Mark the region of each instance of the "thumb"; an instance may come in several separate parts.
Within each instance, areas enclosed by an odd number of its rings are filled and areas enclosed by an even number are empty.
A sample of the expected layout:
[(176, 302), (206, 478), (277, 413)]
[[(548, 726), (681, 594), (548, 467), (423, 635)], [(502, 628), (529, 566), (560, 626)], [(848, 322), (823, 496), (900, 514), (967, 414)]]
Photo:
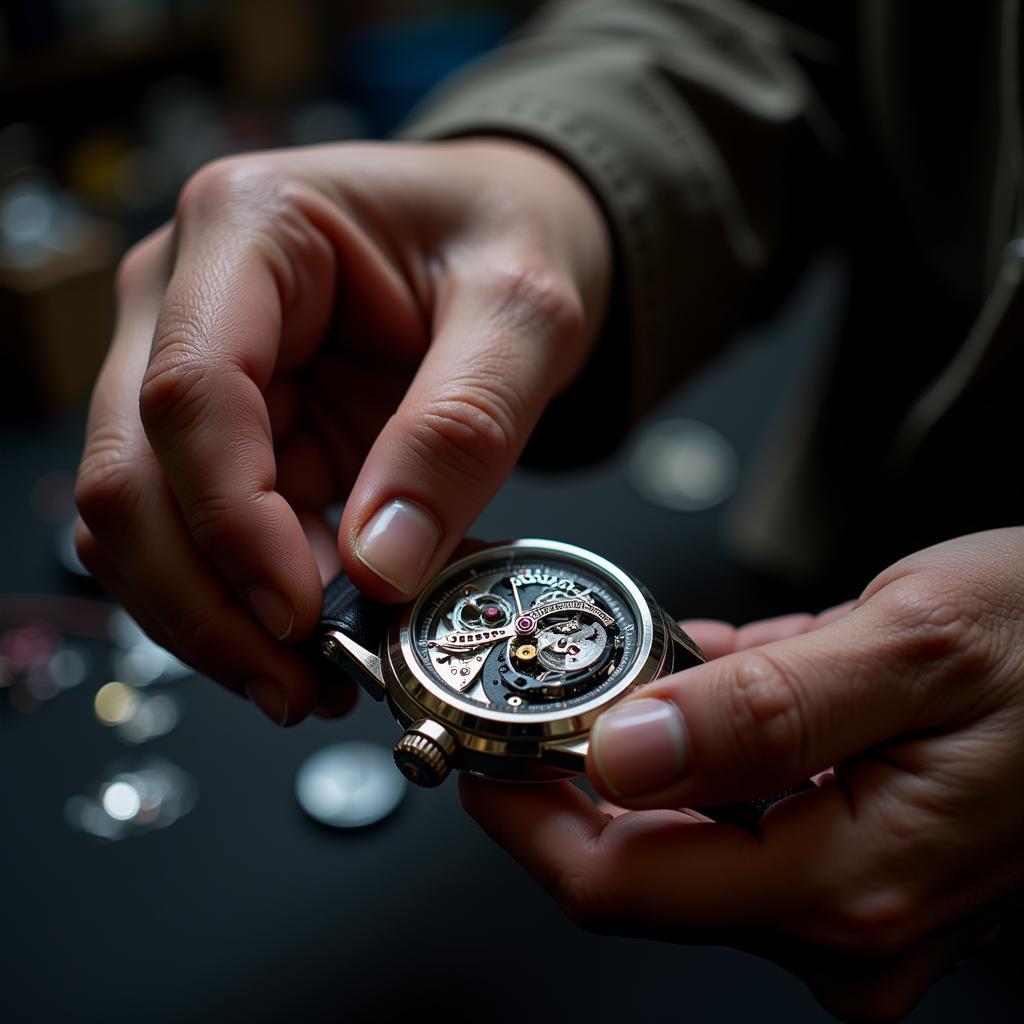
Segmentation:
[(492, 261), (492, 265), (452, 274), (441, 289), (442, 300), (435, 319), (435, 337), (405, 397), (372, 446), (346, 504), (338, 541), (346, 572), (360, 589), (381, 601), (407, 600), (445, 564), (460, 539), (512, 470), (547, 402), (570, 381), (584, 360), (588, 333), (580, 297), (568, 276), (552, 267)]
[(813, 631), (726, 656), (643, 687), (642, 694), (618, 704), (600, 716), (591, 732), (587, 771), (598, 790), (618, 805), (633, 808), (701, 806), (753, 799), (789, 789), (900, 734), (940, 724), (950, 712), (937, 697), (952, 690), (938, 685), (949, 663), (942, 627), (922, 629), (919, 601), (902, 593), (882, 593), (839, 619)]

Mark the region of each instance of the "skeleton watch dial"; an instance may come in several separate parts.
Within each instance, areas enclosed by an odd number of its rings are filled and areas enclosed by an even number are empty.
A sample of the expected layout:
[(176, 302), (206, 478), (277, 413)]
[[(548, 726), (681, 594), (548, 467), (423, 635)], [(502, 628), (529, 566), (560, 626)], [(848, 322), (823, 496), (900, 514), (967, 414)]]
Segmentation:
[(522, 715), (541, 714), (589, 703), (620, 682), (636, 660), (638, 647), (638, 618), (636, 606), (619, 582), (594, 564), (546, 550), (481, 551), (480, 558), (465, 560), (440, 577), (414, 610), (409, 634), (413, 655), (428, 676), (463, 703)]

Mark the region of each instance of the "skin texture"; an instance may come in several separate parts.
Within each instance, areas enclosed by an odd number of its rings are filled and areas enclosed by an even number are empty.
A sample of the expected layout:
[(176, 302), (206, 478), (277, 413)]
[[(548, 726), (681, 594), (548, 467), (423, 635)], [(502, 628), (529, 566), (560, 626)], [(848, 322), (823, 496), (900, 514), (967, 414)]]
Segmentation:
[[(424, 581), (436, 573), (513, 467), (546, 403), (569, 384), (587, 359), (603, 316), (611, 268), (611, 244), (596, 202), (565, 167), (541, 151), (512, 141), (475, 139), (434, 145), (344, 144), (255, 154), (219, 161), (200, 170), (182, 189), (175, 221), (130, 250), (119, 269), (117, 329), (92, 399), (76, 494), (80, 517), (75, 539), (81, 560), (156, 640), (235, 692), (246, 693), (279, 724), (295, 724), (316, 706), (327, 715), (346, 710), (354, 694), (320, 694), (313, 673), (293, 648), (319, 621), (324, 580), (342, 565), (361, 589), (384, 602), (412, 597), (378, 576), (354, 554), (361, 529), (379, 509), (398, 497), (419, 506), (440, 530), (440, 540), (424, 569)], [(322, 523), (326, 506), (346, 500), (337, 547)]]
[[(720, 622), (682, 623), (709, 654), (710, 663), (645, 686), (642, 697), (669, 701), (681, 712), (690, 746), (689, 768), (663, 789), (626, 800), (611, 794), (592, 751), (588, 777), (607, 801), (598, 805), (572, 783), (518, 788), (464, 776), (460, 781), (464, 806), (549, 891), (572, 920), (588, 929), (688, 943), (725, 943), (768, 957), (804, 979), (825, 1008), (848, 1021), (888, 1021), (903, 1018), (941, 974), (996, 938), (1001, 921), (1018, 913), (1024, 892), (1024, 804), (1024, 528), (965, 536), (906, 558), (871, 582), (858, 600), (816, 616), (789, 616), (736, 628)], [(819, 786), (771, 807), (754, 836), (684, 809), (769, 795), (810, 778)]]
[[(355, 698), (353, 685), (323, 691), (295, 646), (319, 619), (323, 581), (341, 565), (365, 592), (385, 602), (409, 599), (355, 555), (359, 534), (377, 511), (398, 497), (415, 504), (441, 532), (423, 579), (439, 570), (513, 466), (544, 407), (584, 366), (604, 316), (612, 260), (607, 228), (590, 194), (569, 170), (541, 151), (508, 140), (478, 139), (428, 145), (346, 144), (232, 158), (203, 168), (184, 188), (175, 220), (131, 250), (120, 267), (116, 334), (93, 396), (76, 494), (81, 517), (75, 538), (82, 561), (157, 641), (287, 726), (310, 714), (343, 715)], [(592, 755), (589, 776), (606, 801), (598, 806), (571, 783), (523, 788), (461, 778), (464, 806), (586, 928), (674, 941), (728, 943), (773, 959), (806, 980), (826, 1009), (849, 1021), (898, 1020), (942, 973), (988, 941), (1022, 901), (1024, 821), (1024, 528), (963, 537), (905, 559), (870, 583), (858, 600), (818, 616), (789, 616), (736, 629), (724, 623), (684, 623), (713, 661), (646, 687), (643, 697), (672, 703), (683, 721), (689, 768), (658, 792), (615, 798)], [(754, 836), (684, 809), (774, 793), (812, 776), (820, 786), (771, 808)], [(347, 503), (337, 539), (323, 525), (323, 509), (338, 499)]]

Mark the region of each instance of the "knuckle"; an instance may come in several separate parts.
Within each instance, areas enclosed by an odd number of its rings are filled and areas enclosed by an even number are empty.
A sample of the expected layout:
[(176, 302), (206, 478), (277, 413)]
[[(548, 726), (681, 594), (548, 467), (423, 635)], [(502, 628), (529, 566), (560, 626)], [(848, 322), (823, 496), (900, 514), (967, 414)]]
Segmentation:
[(139, 500), (132, 467), (121, 452), (106, 446), (100, 447), (93, 446), (82, 459), (75, 486), (74, 499), (81, 518), (95, 535), (104, 536), (134, 516)]
[(174, 643), (174, 649), (180, 658), (196, 669), (201, 670), (203, 666), (217, 661), (224, 646), (223, 641), (219, 610), (212, 610), (207, 606), (196, 605), (181, 610), (176, 621), (168, 630)]
[(513, 461), (519, 450), (513, 401), (510, 395), (503, 395), (495, 385), (463, 384), (458, 393), (436, 399), (419, 417), (415, 429), (409, 433), (420, 446), (424, 458), (429, 464), (441, 467), (459, 478), (477, 479), (489, 473), (496, 464), (503, 465)]
[(576, 926), (584, 930), (599, 932), (606, 930), (610, 925), (610, 915), (603, 888), (593, 874), (576, 866), (562, 872), (555, 883), (554, 894), (559, 905), (568, 920)]
[(187, 331), (182, 331), (180, 335), (165, 341), (159, 354), (146, 370), (139, 393), (139, 410), (141, 421), (148, 435), (159, 433), (170, 424), (177, 428), (185, 428), (195, 420), (208, 389), (208, 372), (198, 355)]
[(483, 292), (492, 296), (497, 319), (506, 321), (511, 320), (517, 328), (535, 331), (545, 337), (555, 336), (560, 338), (575, 337), (583, 333), (585, 316), (581, 297), (566, 276), (535, 257), (527, 256), (498, 263), (488, 269), (481, 284)]
[(979, 684), (1002, 674), (1005, 651), (999, 641), (999, 631), (990, 629), (985, 622), (987, 611), (977, 596), (965, 591), (955, 581), (920, 574), (902, 579), (885, 588), (881, 595), (890, 639), (887, 650), (895, 665), (902, 666), (903, 685), (919, 714), (944, 716), (977, 710), (983, 703), (1002, 700), (1000, 688)]
[(238, 513), (241, 508), (251, 513), (256, 503), (218, 492), (207, 492), (195, 498), (188, 506), (187, 517), (190, 529), (198, 545), (207, 552), (222, 552), (235, 544), (238, 536)]
[(177, 203), (177, 218), (184, 220), (204, 217), (215, 211), (221, 211), (237, 204), (250, 202), (259, 203), (276, 183), (278, 176), (267, 159), (258, 155), (243, 154), (220, 158), (202, 166), (188, 179), (180, 191)]
[(972, 649), (977, 631), (977, 621), (972, 615), (964, 596), (951, 581), (921, 575), (905, 578), (887, 587), (885, 609), (888, 620), (895, 629), (897, 640), (904, 652), (916, 660), (941, 661), (958, 656)]
[(892, 959), (900, 956), (912, 947), (924, 933), (923, 915), (911, 893), (904, 887), (890, 886), (866, 892), (855, 893), (840, 892), (833, 897), (828, 908), (827, 944), (835, 951), (876, 959)]
[(777, 660), (761, 651), (749, 651), (738, 657), (729, 684), (729, 699), (727, 707), (730, 714), (732, 728), (741, 752), (753, 760), (761, 761), (766, 748), (772, 753), (772, 760), (784, 765), (802, 760), (807, 748), (810, 727), (803, 695), (794, 675)]

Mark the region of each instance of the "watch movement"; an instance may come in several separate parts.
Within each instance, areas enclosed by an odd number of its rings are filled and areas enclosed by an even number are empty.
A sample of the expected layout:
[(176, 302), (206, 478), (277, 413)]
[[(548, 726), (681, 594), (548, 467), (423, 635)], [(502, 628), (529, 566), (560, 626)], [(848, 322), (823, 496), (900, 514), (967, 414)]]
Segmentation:
[(590, 726), (603, 709), (651, 680), (706, 660), (700, 649), (657, 604), (642, 584), (607, 559), (570, 544), (529, 538), (482, 548), (446, 567), (412, 604), (395, 607), (370, 601), (341, 575), (327, 587), (319, 640), (322, 656), (352, 675), (378, 700), (385, 700), (405, 732), (395, 747), (395, 762), (410, 780), (424, 786), (438, 785), (453, 768), (502, 780), (541, 781), (570, 777), (584, 772)]

